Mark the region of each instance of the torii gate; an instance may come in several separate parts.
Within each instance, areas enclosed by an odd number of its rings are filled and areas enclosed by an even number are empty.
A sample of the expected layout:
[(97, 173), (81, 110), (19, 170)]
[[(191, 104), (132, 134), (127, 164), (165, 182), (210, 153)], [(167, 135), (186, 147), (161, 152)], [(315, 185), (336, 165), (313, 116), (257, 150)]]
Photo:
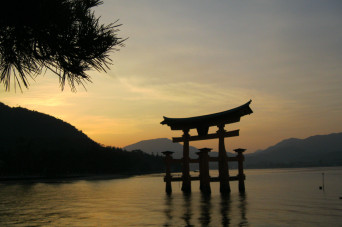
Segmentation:
[[(165, 179), (167, 186), (166, 191), (171, 193), (171, 181), (182, 181), (182, 192), (191, 192), (191, 180), (198, 180), (198, 179), (190, 176), (189, 162), (200, 162), (201, 155), (197, 161), (189, 158), (189, 141), (195, 141), (219, 138), (219, 158), (210, 158), (210, 161), (217, 160), (219, 165), (219, 176), (217, 180), (213, 178), (210, 181), (220, 181), (220, 193), (230, 193), (230, 187), (229, 180), (239, 180), (239, 191), (244, 191), (244, 178), (242, 166), (243, 157), (242, 153), (245, 149), (236, 149), (239, 155), (235, 158), (228, 158), (225, 148), (224, 138), (227, 137), (239, 136), (239, 130), (227, 131), (224, 129), (225, 125), (237, 122), (239, 122), (241, 117), (253, 113), (252, 109), (249, 106), (252, 100), (238, 107), (222, 112), (201, 116), (186, 118), (171, 118), (165, 117), (161, 124), (170, 126), (171, 130), (182, 130), (183, 134), (182, 137), (174, 137), (172, 142), (183, 142), (183, 159), (177, 160), (182, 162), (182, 178), (171, 178), (169, 167), (167, 164), (167, 173)], [(229, 177), (228, 161), (239, 161), (239, 175), (236, 177)], [(218, 129), (217, 133), (209, 134), (208, 135), (209, 127), (217, 125)], [(177, 161), (171, 157), (172, 152), (164, 152), (168, 164), (172, 160)], [(197, 129), (198, 135), (191, 137), (189, 133), (190, 129)], [(208, 150), (200, 149), (204, 151), (200, 151), (208, 153)], [(204, 158), (206, 155), (202, 155)]]

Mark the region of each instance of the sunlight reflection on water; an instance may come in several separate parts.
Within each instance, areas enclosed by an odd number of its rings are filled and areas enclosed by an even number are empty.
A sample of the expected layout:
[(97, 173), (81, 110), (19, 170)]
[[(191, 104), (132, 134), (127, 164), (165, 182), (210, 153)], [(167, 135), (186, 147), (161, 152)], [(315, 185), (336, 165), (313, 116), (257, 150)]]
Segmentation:
[[(30, 182), (0, 183), (0, 226), (143, 226), (313, 226), (339, 226), (342, 221), (342, 202), (339, 198), (342, 194), (342, 168), (327, 168), (268, 170), (246, 170), (246, 194), (242, 195), (238, 193), (237, 182), (231, 182), (232, 193), (228, 196), (220, 196), (218, 183), (211, 183), (212, 194), (204, 197), (199, 191), (199, 182), (192, 182), (193, 192), (189, 195), (182, 194), (178, 182), (173, 183), (173, 194), (169, 196), (164, 193), (165, 186), (162, 180), (162, 175), (149, 175), (133, 177), (124, 179), (100, 180), (57, 181), (52, 183), (43, 182), (39, 183)], [(326, 188), (324, 192), (318, 189), (321, 183), (321, 174), (324, 170), (326, 178)], [(211, 175), (216, 175), (212, 171)]]

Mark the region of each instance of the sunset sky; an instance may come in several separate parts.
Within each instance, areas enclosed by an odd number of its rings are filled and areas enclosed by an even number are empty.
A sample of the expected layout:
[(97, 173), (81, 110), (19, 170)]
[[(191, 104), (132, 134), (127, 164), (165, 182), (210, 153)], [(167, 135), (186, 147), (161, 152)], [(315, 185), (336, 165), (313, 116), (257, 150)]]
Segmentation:
[[(228, 151), (240, 147), (247, 148), (249, 152), (266, 148), (284, 139), (292, 137), (303, 138), (318, 134), (326, 134), (342, 131), (342, 1), (305, 0), (214, 1), (188, 0), (160, 1), (154, 0), (126, 1), (106, 0), (101, 6), (94, 8), (97, 16), (101, 16), (101, 22), (106, 24), (118, 20), (122, 25), (118, 36), (129, 39), (125, 42), (126, 46), (111, 54), (114, 63), (106, 73), (94, 71), (90, 72), (93, 82), (86, 85), (87, 91), (80, 87), (76, 93), (71, 92), (68, 86), (61, 92), (57, 77), (48, 72), (31, 81), (29, 89), (15, 91), (12, 86), (10, 92), (6, 92), (2, 84), (0, 88), (0, 101), (9, 106), (20, 106), (55, 116), (73, 125), (101, 144), (122, 147), (142, 140), (158, 138), (169, 138), (182, 135), (181, 131), (171, 131), (169, 127), (160, 124), (164, 117), (189, 117), (218, 112), (233, 108), (252, 100), (251, 107), (255, 113), (241, 118), (241, 122), (226, 126), (226, 130), (240, 129), (240, 137), (226, 139)], [(217, 140), (190, 143), (196, 147), (209, 147), (217, 149)]]

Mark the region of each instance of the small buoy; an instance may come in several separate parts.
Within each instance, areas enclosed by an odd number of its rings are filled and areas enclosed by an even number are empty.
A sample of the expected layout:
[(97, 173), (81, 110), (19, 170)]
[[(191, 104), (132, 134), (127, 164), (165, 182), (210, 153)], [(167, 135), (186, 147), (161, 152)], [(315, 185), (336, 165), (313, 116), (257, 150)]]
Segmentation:
[(342, 199), (342, 195), (341, 197), (338, 198), (341, 199)]
[(319, 190), (322, 190), (322, 186), (319, 186)]

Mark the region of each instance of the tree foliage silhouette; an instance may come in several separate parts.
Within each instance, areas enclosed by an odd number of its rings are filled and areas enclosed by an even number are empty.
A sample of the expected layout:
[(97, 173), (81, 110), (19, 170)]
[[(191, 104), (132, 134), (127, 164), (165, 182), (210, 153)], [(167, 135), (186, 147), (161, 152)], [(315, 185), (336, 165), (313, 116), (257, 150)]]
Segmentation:
[(109, 53), (116, 50), (123, 45), (124, 39), (117, 37), (118, 27), (117, 21), (108, 25), (99, 24), (99, 18), (95, 17), (94, 12), (90, 9), (103, 3), (99, 0), (11, 0), (2, 3), (2, 11), (0, 15), (0, 82), (4, 85), (6, 90), (10, 90), (11, 77), (15, 88), (17, 84), (22, 89), (22, 83), (27, 89), (29, 85), (28, 77), (34, 79), (37, 75), (46, 72), (48, 69), (58, 76), (62, 91), (67, 81), (70, 86), (72, 91), (76, 91), (76, 85), (82, 85), (86, 81), (91, 81), (90, 75), (85, 72), (91, 69), (105, 72), (112, 60), (109, 57)]

